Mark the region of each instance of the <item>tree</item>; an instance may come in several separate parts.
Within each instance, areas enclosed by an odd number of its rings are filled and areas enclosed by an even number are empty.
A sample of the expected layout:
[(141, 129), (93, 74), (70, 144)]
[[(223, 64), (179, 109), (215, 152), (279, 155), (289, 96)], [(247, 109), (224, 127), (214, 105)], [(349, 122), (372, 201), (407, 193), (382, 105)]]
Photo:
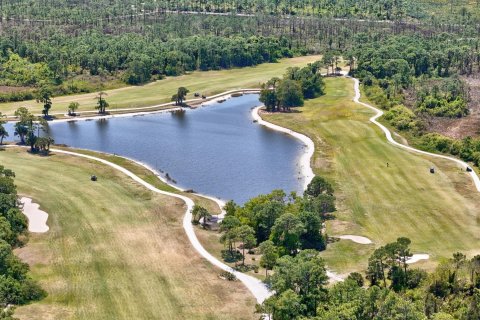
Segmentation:
[(68, 115), (73, 116), (71, 115), (76, 115), (76, 109), (77, 111), (80, 105), (78, 102), (71, 102), (68, 106)]
[(243, 225), (236, 228), (235, 227), (235, 232), (238, 238), (242, 243), (242, 256), (243, 254), (242, 261), (242, 265), (246, 264), (245, 263), (245, 248), (250, 246), (255, 243), (256, 240), (254, 236), (254, 229), (247, 225)]
[(178, 105), (182, 106), (187, 95), (189, 91), (187, 88), (183, 87), (179, 87), (177, 91), (177, 93), (172, 96), (172, 101), (175, 101), (175, 104)]
[(109, 106), (108, 102), (104, 99), (104, 96), (108, 95), (104, 92), (99, 92), (97, 96), (97, 104), (95, 108), (99, 110), (98, 113), (101, 114), (105, 114), (106, 112), (106, 108), (110, 107)]
[(333, 195), (333, 188), (329, 182), (325, 179), (324, 178), (316, 175), (308, 185), (307, 188), (304, 193), (305, 196), (316, 197), (323, 194), (332, 195)]
[(285, 256), (278, 259), (277, 264), (274, 268), (274, 272), (270, 277), (271, 288), (276, 292), (276, 298), (286, 291), (291, 290), (299, 296), (303, 308), (302, 315), (308, 315), (315, 316), (317, 310), (318, 304), (325, 296), (326, 291), (325, 286), (328, 281), (324, 261), (315, 250), (303, 250), (296, 257)]
[(276, 220), (274, 225), (272, 229), (271, 239), (276, 246), (282, 247), (284, 252), (290, 255), (296, 255), (300, 244), (300, 236), (304, 230), (304, 226), (300, 219), (296, 216), (290, 213), (285, 213)]
[(237, 232), (237, 228), (234, 228), (229, 230), (222, 234), (220, 241), (222, 243), (227, 247), (231, 257), (231, 259), (235, 259), (235, 255), (234, 248), (236, 247), (235, 244), (238, 238)]
[(6, 130), (4, 126), (0, 124), (0, 145), (4, 144), (3, 143), (4, 138), (8, 137), (9, 135), (8, 131)]
[(233, 229), (237, 227), (241, 224), (238, 218), (234, 216), (230, 215), (226, 215), (224, 219), (220, 222), (220, 231), (222, 232), (226, 232)]
[(4, 138), (9, 136), (8, 132), (5, 128), (4, 125), (6, 122), (5, 118), (7, 117), (0, 112), (0, 145), (4, 144), (3, 143)]
[(273, 304), (273, 319), (277, 320), (287, 320), (296, 319), (300, 316), (305, 312), (305, 307), (301, 301), (301, 297), (292, 290), (290, 289), (284, 292), (277, 297), (269, 298), (274, 301)]
[(229, 200), (225, 205), (223, 208), (226, 214), (226, 216), (231, 216), (235, 215), (235, 213), (237, 209), (238, 206), (237, 205), (233, 200)]
[(207, 221), (211, 216), (211, 215), (208, 211), (208, 210), (203, 207), (198, 205), (194, 205), (191, 212), (192, 213), (193, 221), (194, 223), (198, 223), (201, 219), (202, 221), (202, 227), (206, 229), (206, 225)]
[(272, 241), (268, 240), (263, 242), (259, 245), (259, 250), (262, 255), (262, 256), (260, 260), (260, 265), (265, 268), (265, 276), (268, 276), (268, 270), (272, 270), (275, 265), (277, 260), (279, 257), (277, 248), (274, 245)]
[(47, 87), (43, 86), (38, 93), (36, 98), (37, 102), (39, 102), (43, 103), (44, 107), (42, 111), (42, 114), (46, 117), (50, 116), (49, 115), (49, 110), (50, 110), (52, 106), (51, 95), (52, 95), (51, 90)]
[(277, 91), (277, 95), (278, 103), (279, 107), (282, 107), (284, 111), (289, 110), (293, 107), (303, 106), (304, 103), (302, 90), (299, 83), (297, 81), (286, 79), (288, 80), (282, 80), (278, 86)]
[(266, 108), (268, 112), (272, 112), (276, 111), (277, 101), (277, 96), (276, 92), (272, 89), (264, 86), (260, 92), (260, 94), (259, 101), (263, 103)]
[(300, 239), (302, 249), (326, 250), (326, 240), (323, 236), (321, 232), (322, 226), (322, 222), (319, 216), (312, 212), (304, 211), (300, 213), (299, 217), (301, 221), (305, 227), (304, 232), (301, 234)]

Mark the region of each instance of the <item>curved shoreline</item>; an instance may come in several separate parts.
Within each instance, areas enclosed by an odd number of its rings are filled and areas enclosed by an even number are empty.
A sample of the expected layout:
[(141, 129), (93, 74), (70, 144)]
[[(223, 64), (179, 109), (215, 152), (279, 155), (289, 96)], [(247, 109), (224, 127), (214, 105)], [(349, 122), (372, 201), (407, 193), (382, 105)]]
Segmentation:
[[(396, 146), (407, 150), (413, 152), (434, 157), (449, 160), (454, 162), (459, 165), (464, 169), (471, 166), (463, 161), (459, 159), (449, 156), (438, 154), (428, 152), (421, 150), (402, 144), (398, 142), (393, 139), (391, 131), (383, 125), (376, 120), (384, 114), (383, 111), (375, 107), (363, 102), (359, 100), (361, 96), (359, 85), (359, 80), (356, 78), (352, 78), (354, 81), (354, 89), (355, 95), (353, 99), (354, 102), (369, 108), (375, 111), (377, 114), (370, 118), (369, 120), (380, 128), (384, 133), (387, 139), (387, 141)], [(480, 179), (474, 169), (470, 172), (467, 172), (471, 177), (478, 192), (480, 192)]]
[[(102, 163), (111, 167), (114, 169), (123, 173), (141, 185), (153, 192), (164, 195), (173, 197), (182, 200), (187, 207), (183, 219), (182, 225), (189, 240), (195, 250), (204, 258), (217, 267), (225, 271), (233, 273), (247, 288), (253, 295), (258, 303), (262, 303), (266, 299), (272, 294), (261, 280), (235, 270), (229, 266), (223, 263), (216, 258), (205, 249), (197, 238), (192, 222), (191, 224), (192, 216), (191, 211), (194, 205), (194, 201), (186, 196), (161, 190), (148, 183), (129, 170), (121, 166), (104, 159), (88, 155), (70, 151), (53, 148), (50, 151), (58, 153), (84, 158)], [(153, 170), (139, 162), (135, 162), (150, 171)], [(15, 145), (7, 145), (4, 147), (19, 147)]]
[(304, 179), (304, 185), (303, 189), (305, 190), (315, 175), (313, 172), (311, 165), (311, 160), (313, 156), (315, 148), (314, 143), (309, 137), (305, 135), (290, 129), (282, 127), (264, 120), (262, 118), (259, 113), (259, 110), (264, 106), (259, 106), (251, 110), (253, 111), (251, 113), (253, 119), (263, 126), (270, 128), (270, 129), (288, 134), (301, 141), (304, 145), (306, 149), (300, 157), (299, 161), (301, 173)]

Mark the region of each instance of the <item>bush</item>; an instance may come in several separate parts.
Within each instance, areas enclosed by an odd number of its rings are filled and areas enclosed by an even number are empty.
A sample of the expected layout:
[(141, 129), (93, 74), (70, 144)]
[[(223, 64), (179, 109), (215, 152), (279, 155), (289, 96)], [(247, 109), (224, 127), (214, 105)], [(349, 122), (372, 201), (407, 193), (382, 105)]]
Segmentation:
[(434, 152), (450, 153), (454, 144), (454, 140), (436, 133), (430, 133), (423, 135), (420, 141), (420, 145), (423, 149)]
[(417, 118), (413, 111), (402, 105), (397, 105), (385, 113), (384, 118), (386, 120), (393, 126), (400, 130), (415, 130), (419, 127)]
[(421, 112), (423, 112), (434, 116), (443, 117), (457, 118), (462, 117), (468, 114), (469, 110), (466, 103), (462, 98), (458, 97), (454, 99), (448, 100), (445, 98), (438, 98), (431, 96), (427, 96), (419, 103), (417, 108)]
[(225, 271), (220, 274), (220, 277), (225, 279), (229, 281), (236, 281), (237, 279), (237, 277), (233, 273), (226, 271)]
[(238, 250), (234, 251), (226, 250), (222, 250), (221, 252), (223, 260), (228, 263), (237, 262), (242, 260), (243, 256)]

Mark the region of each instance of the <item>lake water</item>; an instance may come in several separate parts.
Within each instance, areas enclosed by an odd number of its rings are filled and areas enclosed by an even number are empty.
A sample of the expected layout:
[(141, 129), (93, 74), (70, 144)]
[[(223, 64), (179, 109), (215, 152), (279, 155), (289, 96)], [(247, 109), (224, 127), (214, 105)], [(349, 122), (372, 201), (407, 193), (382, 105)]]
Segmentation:
[[(252, 121), (251, 108), (259, 105), (258, 95), (251, 94), (192, 110), (187, 110), (184, 114), (162, 113), (99, 120), (50, 123), (49, 133), (57, 143), (79, 148), (84, 148), (121, 155), (141, 161), (171, 177), (179, 187), (227, 200), (232, 199), (239, 203), (243, 203), (250, 198), (263, 193), (268, 193), (274, 189), (283, 189), (287, 192), (293, 191), (302, 192), (303, 180), (297, 163), (305, 147), (301, 142), (288, 135), (268, 129)], [(7, 124), (10, 131), (12, 124)], [(11, 131), (10, 140), (13, 135)]]

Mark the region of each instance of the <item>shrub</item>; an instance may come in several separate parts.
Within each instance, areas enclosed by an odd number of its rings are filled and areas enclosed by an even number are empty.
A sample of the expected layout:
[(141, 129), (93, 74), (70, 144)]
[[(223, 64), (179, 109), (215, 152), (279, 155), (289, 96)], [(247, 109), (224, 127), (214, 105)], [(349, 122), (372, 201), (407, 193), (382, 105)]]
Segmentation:
[(385, 113), (384, 118), (386, 120), (393, 126), (400, 130), (415, 130), (419, 127), (417, 118), (413, 111), (402, 105), (397, 105)]
[(220, 275), (220, 277), (225, 279), (229, 281), (236, 281), (237, 279), (237, 277), (232, 273), (227, 271), (223, 271)]

